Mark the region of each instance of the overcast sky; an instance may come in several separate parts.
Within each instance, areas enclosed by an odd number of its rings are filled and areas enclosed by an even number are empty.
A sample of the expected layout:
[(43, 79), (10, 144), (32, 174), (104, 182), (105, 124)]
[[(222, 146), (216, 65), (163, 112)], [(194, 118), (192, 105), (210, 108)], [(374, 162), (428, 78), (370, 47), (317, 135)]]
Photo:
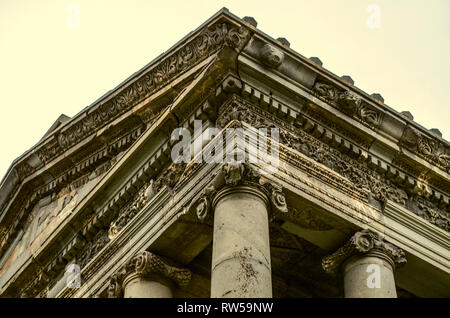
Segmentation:
[(14, 159), (38, 142), (60, 114), (74, 115), (152, 60), (224, 6), (239, 17), (252, 16), (257, 20), (259, 29), (273, 37), (285, 37), (290, 41), (292, 49), (307, 57), (318, 56), (322, 61), (324, 67), (338, 75), (350, 75), (358, 87), (369, 93), (381, 93), (387, 105), (399, 111), (408, 110), (414, 115), (415, 121), (427, 128), (439, 128), (445, 139), (450, 140), (449, 110), (450, 90), (450, 0), (403, 0), (281, 1), (212, 1), (163, 1), (37, 0), (0, 0), (0, 180)]

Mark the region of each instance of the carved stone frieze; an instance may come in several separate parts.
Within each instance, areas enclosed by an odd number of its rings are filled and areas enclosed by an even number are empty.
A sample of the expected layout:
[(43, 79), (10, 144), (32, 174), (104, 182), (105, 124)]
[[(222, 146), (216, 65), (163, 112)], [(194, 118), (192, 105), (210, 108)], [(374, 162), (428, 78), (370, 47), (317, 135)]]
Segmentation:
[(332, 254), (323, 258), (322, 262), (322, 266), (325, 271), (330, 274), (335, 275), (338, 273), (343, 262), (349, 258), (356, 255), (370, 255), (370, 253), (378, 252), (387, 257), (392, 265), (397, 267), (406, 264), (406, 257), (403, 250), (388, 242), (383, 239), (380, 234), (368, 229), (366, 229), (355, 233), (345, 244)]
[(115, 160), (116, 155), (121, 151), (129, 147), (134, 140), (142, 134), (142, 127), (137, 127), (130, 132), (129, 130), (122, 133), (116, 140), (112, 141), (103, 148), (95, 151), (94, 153), (89, 153), (89, 157), (81, 155), (71, 166), (70, 169), (65, 169), (51, 181), (43, 185), (32, 188), (29, 193), (21, 192), (18, 195), (25, 196), (25, 200), (15, 199), (10, 209), (11, 213), (6, 217), (16, 221), (10, 222), (10, 226), (7, 231), (0, 233), (0, 257), (13, 240), (19, 228), (23, 227), (31, 222), (33, 215), (31, 212), (36, 204), (44, 197), (51, 196), (52, 200), (56, 199), (56, 194), (63, 188), (70, 183), (75, 189), (87, 183), (92, 176), (97, 176), (105, 172), (109, 169)]
[(62, 152), (62, 149), (58, 143), (56, 139), (52, 139), (49, 143), (45, 144), (41, 147), (38, 149), (37, 154), (40, 160), (45, 164), (49, 162), (59, 154)]
[(355, 113), (355, 117), (359, 119), (362, 122), (366, 124), (370, 127), (374, 129), (378, 127), (381, 123), (382, 119), (383, 116), (381, 112), (375, 109), (366, 103), (362, 102), (356, 109)]
[(313, 107), (305, 107), (302, 109), (302, 113), (310, 118), (311, 118), (343, 136), (349, 140), (354, 142), (357, 145), (363, 149), (367, 150), (371, 146), (373, 137), (369, 136), (364, 136), (348, 130), (343, 128), (334, 121), (329, 119)]
[(137, 275), (143, 277), (154, 275), (160, 275), (173, 282), (176, 286), (184, 287), (188, 285), (191, 279), (191, 272), (187, 269), (178, 268), (167, 264), (167, 262), (157, 255), (147, 251), (138, 253), (119, 269), (117, 273), (113, 274), (110, 280), (107, 293), (109, 298), (118, 298), (123, 297), (124, 288), (123, 283), (126, 278), (131, 275)]
[(295, 223), (300, 226), (312, 230), (319, 231), (323, 231), (332, 230), (334, 227), (323, 220), (319, 217), (315, 215), (314, 210), (310, 207), (306, 207), (301, 209), (297, 209), (293, 207), (289, 207), (289, 213), (286, 214), (286, 218), (291, 219)]
[(166, 185), (169, 189), (173, 189), (184, 173), (186, 167), (186, 163), (173, 163), (165, 170), (158, 176), (153, 184), (153, 189), (154, 193), (159, 192)]
[[(272, 115), (253, 105), (239, 98), (234, 96), (219, 109), (219, 115), (217, 119), (217, 126), (223, 127), (232, 120), (239, 120), (244, 121), (256, 128), (278, 127), (280, 130), (280, 142), (288, 147), (296, 150), (310, 158), (324, 165), (346, 178), (360, 189), (364, 189), (370, 192), (371, 198), (383, 204), (387, 200), (391, 200), (403, 206), (408, 207), (407, 202), (410, 198), (405, 189), (400, 187), (385, 176), (368, 167), (366, 163), (354, 159), (310, 135), (304, 131), (286, 123)], [(439, 221), (434, 224), (444, 229), (448, 228), (444, 220), (446, 219), (444, 211), (434, 209), (438, 214), (442, 215), (442, 219), (438, 218)], [(416, 200), (416, 196), (412, 196), (411, 200)], [(411, 210), (416, 214), (415, 210)]]
[(222, 127), (233, 119), (237, 118), (246, 122), (256, 128), (278, 126), (280, 129), (280, 142), (302, 153), (318, 162), (323, 164), (347, 178), (361, 188), (370, 190), (375, 199), (383, 202), (387, 199), (391, 199), (399, 203), (405, 204), (407, 197), (403, 190), (395, 189), (389, 180), (382, 180), (378, 174), (367, 168), (357, 161), (346, 156), (301, 130), (296, 128), (291, 125), (284, 125), (274, 118), (269, 114), (258, 114), (250, 104), (234, 101), (230, 105), (226, 106), (221, 110), (219, 118), (217, 119), (218, 125)]
[(145, 205), (154, 194), (153, 182), (152, 181), (142, 186), (140, 190), (138, 191), (130, 202), (126, 203), (124, 207), (119, 210), (118, 215), (110, 225), (108, 235), (110, 239), (114, 238), (133, 218)]
[(407, 207), (413, 212), (417, 215), (423, 218), (433, 224), (447, 231), (450, 231), (450, 213), (441, 209), (434, 203), (419, 196), (415, 196), (413, 200), (409, 200), (407, 203)]
[[(226, 46), (239, 50), (249, 37), (250, 33), (246, 27), (238, 26), (225, 22), (218, 22), (211, 26), (206, 27), (193, 39), (169, 56), (163, 59), (154, 67), (139, 77), (135, 81), (124, 87), (117, 93), (106, 101), (101, 101), (81, 119), (65, 128), (56, 135), (56, 139), (39, 147), (36, 152), (41, 161), (45, 164), (52, 160), (69, 148), (76, 144), (128, 110), (179, 75), (190, 68), (198, 62)], [(19, 163), (17, 168), (21, 181), (35, 170), (26, 163)], [(145, 119), (150, 122), (162, 109), (158, 108), (145, 112)]]
[(28, 163), (25, 162), (20, 164), (16, 167), (19, 178), (21, 180), (25, 179), (27, 176), (34, 172), (35, 168), (34, 170)]
[(77, 263), (81, 269), (85, 267), (92, 259), (110, 240), (108, 236), (108, 231), (105, 229), (98, 231), (94, 237), (92, 241), (88, 242), (84, 247), (81, 253), (77, 258)]

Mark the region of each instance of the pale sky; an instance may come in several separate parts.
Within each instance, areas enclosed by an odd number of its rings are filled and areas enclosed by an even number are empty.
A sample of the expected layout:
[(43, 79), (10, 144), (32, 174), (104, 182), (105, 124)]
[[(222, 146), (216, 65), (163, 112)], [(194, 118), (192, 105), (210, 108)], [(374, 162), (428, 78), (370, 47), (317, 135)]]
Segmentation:
[[(410, 110), (416, 122), (427, 128), (439, 128), (445, 139), (450, 140), (449, 116), (450, 86), (450, 0), (414, 0), (354, 0), (236, 1), (174, 1), (147, 1), (129, 0), (125, 1), (75, 0), (0, 0), (0, 137), (0, 180), (13, 160), (37, 143), (61, 113), (73, 116), (166, 50), (224, 6), (239, 17), (253, 16), (258, 23), (258, 28), (274, 38), (285, 37), (290, 41), (292, 49), (307, 57), (316, 56), (322, 60), (324, 67), (338, 75), (351, 75), (356, 86), (369, 93), (381, 93), (386, 104), (398, 111)], [(376, 11), (370, 11), (371, 3), (381, 10), (378, 22), (368, 18)]]

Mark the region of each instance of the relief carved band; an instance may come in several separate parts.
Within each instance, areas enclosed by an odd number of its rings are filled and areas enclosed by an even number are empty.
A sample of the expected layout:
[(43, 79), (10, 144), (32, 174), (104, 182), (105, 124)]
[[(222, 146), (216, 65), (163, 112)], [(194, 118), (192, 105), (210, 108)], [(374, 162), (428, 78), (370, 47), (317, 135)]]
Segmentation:
[(404, 251), (390, 243), (386, 242), (381, 236), (381, 235), (371, 230), (367, 229), (355, 233), (345, 244), (332, 254), (322, 259), (322, 268), (328, 273), (334, 275), (338, 274), (342, 264), (348, 259), (356, 255), (364, 255), (373, 254), (382, 255), (391, 264), (393, 268), (401, 266), (406, 263), (406, 257)]
[[(105, 146), (89, 155), (89, 157), (83, 157), (82, 160), (73, 161), (70, 169), (62, 171), (59, 175), (57, 173), (54, 179), (41, 186), (33, 188), (31, 192), (22, 200), (19, 196), (13, 203), (9, 209), (9, 214), (6, 218), (14, 218), (16, 222), (11, 222), (9, 228), (5, 227), (5, 231), (0, 231), (0, 257), (10, 244), (20, 228), (26, 228), (33, 218), (33, 210), (40, 200), (50, 195), (52, 200), (57, 197), (55, 194), (65, 187), (71, 185), (76, 188), (80, 187), (90, 181), (94, 177), (105, 173), (117, 161), (117, 154), (126, 149), (142, 134), (142, 127), (138, 127), (130, 131), (126, 132), (114, 141), (108, 142)], [(25, 192), (20, 192), (21, 195), (27, 195)], [(3, 220), (7, 223), (9, 221)]]
[(118, 298), (123, 297), (124, 289), (128, 281), (131, 276), (150, 277), (159, 275), (180, 287), (184, 287), (189, 284), (191, 277), (191, 272), (187, 269), (178, 268), (167, 264), (165, 260), (153, 253), (146, 251), (137, 254), (129, 261), (125, 265), (121, 267), (117, 273), (113, 274), (110, 280), (107, 293), (109, 298)]
[(94, 258), (96, 254), (124, 228), (142, 209), (150, 200), (157, 193), (165, 186), (172, 189), (182, 176), (186, 166), (184, 163), (174, 164), (176, 163), (170, 165), (155, 178), (143, 183), (132, 198), (127, 201), (115, 214), (108, 228), (98, 231), (93, 238), (81, 251), (78, 257), (80, 267), (83, 268), (90, 260)]
[[(367, 103), (351, 91), (341, 89), (331, 84), (317, 81), (313, 88), (313, 93), (322, 98), (343, 112), (357, 119), (366, 125), (373, 129), (378, 128), (381, 123), (384, 114)], [(408, 125), (404, 131), (400, 141), (400, 145), (405, 147), (429, 162), (435, 165), (441, 169), (448, 172), (450, 165), (450, 146), (446, 143), (434, 137), (427, 136), (419, 130)]]
[(367, 103), (355, 93), (349, 90), (340, 89), (333, 85), (318, 81), (317, 81), (313, 87), (313, 91), (318, 97), (322, 98), (343, 112), (373, 129), (378, 128), (381, 123), (383, 117), (383, 113)]

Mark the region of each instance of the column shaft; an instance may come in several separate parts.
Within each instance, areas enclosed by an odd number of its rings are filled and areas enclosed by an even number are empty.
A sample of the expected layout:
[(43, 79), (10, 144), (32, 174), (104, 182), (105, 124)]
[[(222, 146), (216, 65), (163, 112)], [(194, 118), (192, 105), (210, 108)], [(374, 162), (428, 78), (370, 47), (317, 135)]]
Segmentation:
[(124, 291), (124, 298), (171, 298), (173, 297), (171, 289), (169, 283), (154, 279), (145, 278), (137, 276), (131, 279), (124, 283), (125, 286)]
[(392, 264), (384, 259), (379, 257), (367, 255), (368, 256), (356, 257), (352, 258), (345, 263), (343, 267), (344, 277), (344, 294), (346, 298), (395, 298), (397, 297), (394, 277)]
[(266, 195), (256, 188), (245, 186), (238, 186), (234, 187), (227, 187), (219, 192), (216, 196), (213, 203), (214, 210), (214, 228), (211, 285), (211, 297), (215, 298), (222, 297), (232, 298), (243, 297), (272, 297), (270, 252), (268, 218), (268, 200)]

